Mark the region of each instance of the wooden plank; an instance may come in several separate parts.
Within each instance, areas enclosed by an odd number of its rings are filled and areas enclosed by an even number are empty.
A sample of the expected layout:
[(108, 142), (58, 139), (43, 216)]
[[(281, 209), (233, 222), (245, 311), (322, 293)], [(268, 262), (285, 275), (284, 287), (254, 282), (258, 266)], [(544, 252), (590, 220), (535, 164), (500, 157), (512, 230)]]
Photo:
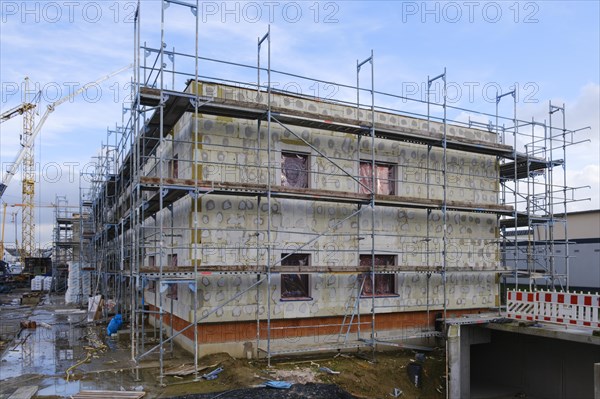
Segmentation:
[[(341, 274), (348, 274), (367, 273), (371, 271), (371, 265), (338, 266), (320, 265), (301, 266), (295, 265), (276, 265), (271, 268), (271, 273), (300, 273), (307, 274), (318, 273)], [(214, 265), (205, 264), (197, 266), (197, 271), (201, 273), (235, 273), (239, 272), (266, 273), (267, 270), (265, 265), (246, 265), (242, 264), (220, 265)], [(442, 266), (437, 266), (409, 265), (404, 266), (400, 265), (376, 265), (375, 270), (376, 273), (442, 273)], [(450, 273), (469, 273), (478, 272), (497, 273), (510, 271), (508, 269), (494, 266), (489, 268), (481, 267), (455, 266), (457, 267), (446, 267), (446, 271)], [(196, 269), (192, 266), (181, 265), (176, 268), (163, 267), (162, 274), (175, 273), (193, 273)], [(140, 269), (140, 273), (150, 274), (154, 273), (159, 274), (161, 269), (156, 267), (154, 268), (145, 267)]]
[(7, 399), (29, 399), (33, 397), (37, 392), (38, 390), (38, 386), (22, 386), (24, 387), (20, 387)]
[[(271, 112), (275, 119), (280, 119), (283, 123), (300, 126), (308, 126), (319, 129), (346, 132), (356, 134), (365, 134), (370, 127), (371, 121), (317, 113), (283, 107), (273, 106)], [(267, 105), (253, 101), (214, 97), (202, 107), (201, 113), (229, 116), (239, 118), (255, 119), (265, 115), (267, 110)], [(443, 135), (441, 133), (390, 124), (375, 123), (376, 136), (398, 141), (413, 141), (423, 144), (430, 144), (441, 148)], [(507, 145), (452, 135), (448, 135), (447, 140), (448, 148), (464, 151), (493, 155), (500, 155), (510, 159), (513, 157), (512, 147)], [(168, 111), (176, 111), (173, 120), (178, 118), (187, 110), (181, 108), (184, 103), (188, 111), (193, 113), (194, 109), (189, 99), (195, 95), (187, 92), (163, 91), (168, 97), (165, 105)], [(143, 105), (159, 104), (161, 91), (153, 88), (143, 87), (140, 90)], [(157, 125), (160, 118), (159, 112), (155, 112), (152, 116), (149, 125), (151, 134), (156, 135)], [(174, 122), (167, 120), (163, 131), (167, 133)], [(413, 120), (422, 121), (420, 118), (409, 118)], [(201, 96), (204, 101), (209, 99)]]
[(218, 366), (219, 363), (207, 366), (199, 366), (197, 370), (195, 370), (194, 365), (187, 365), (183, 364), (177, 367), (172, 368), (165, 370), (163, 374), (166, 376), (183, 376), (192, 374), (196, 372), (200, 372), (205, 370), (214, 368)]
[[(222, 182), (200, 180), (167, 178), (163, 179), (156, 177), (141, 176), (140, 180), (142, 184), (146, 185), (145, 190), (156, 190), (162, 184), (166, 186), (172, 185), (171, 191), (176, 191), (176, 187), (182, 191), (178, 198), (187, 193), (186, 188), (199, 188), (215, 194), (225, 194), (230, 195), (234, 192), (241, 195), (244, 190), (251, 196), (267, 193), (268, 188), (266, 184)], [(371, 194), (318, 189), (286, 187), (272, 184), (271, 189), (274, 197), (280, 197), (304, 199), (319, 201), (331, 200), (337, 202), (368, 202)], [(377, 194), (375, 198), (376, 205), (393, 206), (413, 208), (429, 208), (440, 209), (443, 203), (441, 199), (431, 199), (415, 197)], [(493, 204), (475, 204), (468, 202), (449, 200), (446, 208), (453, 210), (471, 212), (512, 213), (512, 206)], [(149, 202), (157, 203), (161, 193), (157, 193)]]
[(103, 301), (102, 295), (98, 295), (91, 297), (88, 303), (88, 316), (87, 318), (88, 322), (94, 321), (99, 319), (101, 310), (102, 309)]

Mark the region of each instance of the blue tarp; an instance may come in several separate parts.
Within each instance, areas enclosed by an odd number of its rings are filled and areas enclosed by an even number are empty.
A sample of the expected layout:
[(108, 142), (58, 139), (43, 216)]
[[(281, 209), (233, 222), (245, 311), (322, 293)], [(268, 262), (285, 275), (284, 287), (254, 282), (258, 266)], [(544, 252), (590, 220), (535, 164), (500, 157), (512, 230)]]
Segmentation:
[(111, 320), (108, 325), (107, 329), (107, 333), (109, 336), (117, 332), (120, 327), (121, 327), (123, 323), (121, 314), (116, 314)]
[(292, 383), (285, 381), (269, 381), (265, 383), (266, 388), (267, 387), (279, 389), (289, 389), (292, 385)]

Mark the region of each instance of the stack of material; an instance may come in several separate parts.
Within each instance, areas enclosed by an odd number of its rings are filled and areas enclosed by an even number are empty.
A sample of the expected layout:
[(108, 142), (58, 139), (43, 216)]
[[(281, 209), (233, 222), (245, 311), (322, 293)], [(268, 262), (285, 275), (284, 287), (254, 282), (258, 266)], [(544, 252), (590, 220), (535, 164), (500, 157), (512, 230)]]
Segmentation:
[(41, 291), (43, 290), (44, 276), (35, 276), (31, 281), (31, 291)]
[(91, 293), (91, 276), (89, 271), (83, 271), (80, 262), (68, 262), (69, 268), (67, 283), (67, 289), (65, 295), (65, 302), (69, 303), (86, 304)]
[(83, 299), (84, 299), (83, 303), (86, 304), (88, 300), (88, 297), (92, 296), (92, 288), (91, 290), (92, 284), (91, 273), (92, 272), (88, 271), (81, 270), (81, 284)]
[(43, 278), (43, 290), (46, 291), (50, 291), (52, 286), (53, 278), (54, 277), (48, 276), (47, 276)]

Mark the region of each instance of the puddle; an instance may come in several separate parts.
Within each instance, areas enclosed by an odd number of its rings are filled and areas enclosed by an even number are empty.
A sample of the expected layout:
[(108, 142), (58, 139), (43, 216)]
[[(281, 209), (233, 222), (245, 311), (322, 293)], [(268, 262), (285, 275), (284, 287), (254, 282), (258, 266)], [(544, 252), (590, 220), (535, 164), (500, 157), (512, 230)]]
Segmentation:
[(136, 386), (139, 386), (139, 381), (137, 384), (128, 373), (98, 373), (90, 379), (86, 379), (71, 381), (67, 381), (63, 378), (58, 377), (45, 379), (39, 383), (40, 389), (37, 393), (38, 396), (50, 396), (69, 397), (76, 394), (82, 390), (134, 390)]
[(42, 381), (41, 385), (43, 388), (37, 391), (37, 396), (61, 396), (66, 397), (79, 393), (82, 389), (86, 389), (86, 387), (83, 387), (81, 381), (72, 381), (68, 382), (64, 379), (60, 378), (56, 378), (52, 379), (46, 379)]
[[(73, 323), (80, 320), (82, 316), (74, 317), (70, 315), (54, 315), (50, 312), (43, 310), (36, 310), (30, 320), (36, 321), (39, 325), (34, 329), (24, 329), (6, 351), (2, 359), (2, 367), (0, 367), (0, 379), (5, 379), (27, 374), (34, 374), (51, 375), (62, 374), (74, 363), (74, 359), (82, 358), (84, 351), (81, 344), (81, 340), (84, 330)], [(46, 323), (50, 328), (43, 327), (41, 323)]]
[[(0, 338), (8, 343), (1, 356), (0, 369), (0, 398), (10, 396), (21, 385), (38, 385), (37, 397), (46, 396), (68, 398), (83, 390), (145, 390), (147, 398), (156, 398), (163, 389), (158, 385), (158, 356), (146, 359), (142, 365), (133, 363), (128, 339), (106, 338), (105, 333), (106, 326), (101, 323), (96, 325), (87, 323), (87, 311), (68, 306), (60, 302), (61, 298), (44, 299), (37, 307), (6, 305), (0, 306)], [(20, 329), (20, 321), (36, 321), (37, 328), (27, 329)], [(173, 358), (175, 363), (183, 362), (187, 353), (180, 351)], [(70, 373), (68, 382), (66, 372), (74, 366)]]

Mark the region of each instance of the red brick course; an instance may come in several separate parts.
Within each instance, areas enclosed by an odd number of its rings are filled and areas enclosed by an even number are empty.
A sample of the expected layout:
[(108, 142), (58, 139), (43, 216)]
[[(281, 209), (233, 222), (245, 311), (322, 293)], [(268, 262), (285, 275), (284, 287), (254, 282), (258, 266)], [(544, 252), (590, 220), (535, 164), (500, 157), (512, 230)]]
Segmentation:
[[(322, 317), (295, 319), (271, 319), (271, 339), (303, 337), (338, 334), (344, 316), (332, 316), (330, 317)], [(198, 333), (198, 339), (200, 343), (240, 342), (255, 340), (257, 335), (257, 321), (238, 321), (236, 322), (210, 323), (199, 323), (197, 327)], [(429, 323), (427, 323), (427, 311), (402, 312), (379, 314), (375, 315), (375, 328), (379, 331), (399, 330), (408, 328), (432, 326), (439, 311), (431, 311), (429, 315)], [(163, 325), (172, 326), (176, 331), (180, 331), (189, 326), (190, 323), (176, 316), (165, 313), (163, 317)], [(488, 309), (449, 310), (448, 317), (458, 317), (462, 315), (477, 313)], [(371, 314), (361, 315), (361, 323), (370, 323), (362, 326), (363, 331), (370, 329)], [(260, 321), (260, 334), (263, 339), (267, 337), (267, 323), (264, 319)], [(193, 328), (189, 328), (181, 334), (192, 340), (195, 338)], [(151, 305), (150, 310), (155, 312), (159, 309)], [(356, 332), (356, 326), (352, 327), (351, 332)], [(159, 315), (150, 315), (158, 320)]]

